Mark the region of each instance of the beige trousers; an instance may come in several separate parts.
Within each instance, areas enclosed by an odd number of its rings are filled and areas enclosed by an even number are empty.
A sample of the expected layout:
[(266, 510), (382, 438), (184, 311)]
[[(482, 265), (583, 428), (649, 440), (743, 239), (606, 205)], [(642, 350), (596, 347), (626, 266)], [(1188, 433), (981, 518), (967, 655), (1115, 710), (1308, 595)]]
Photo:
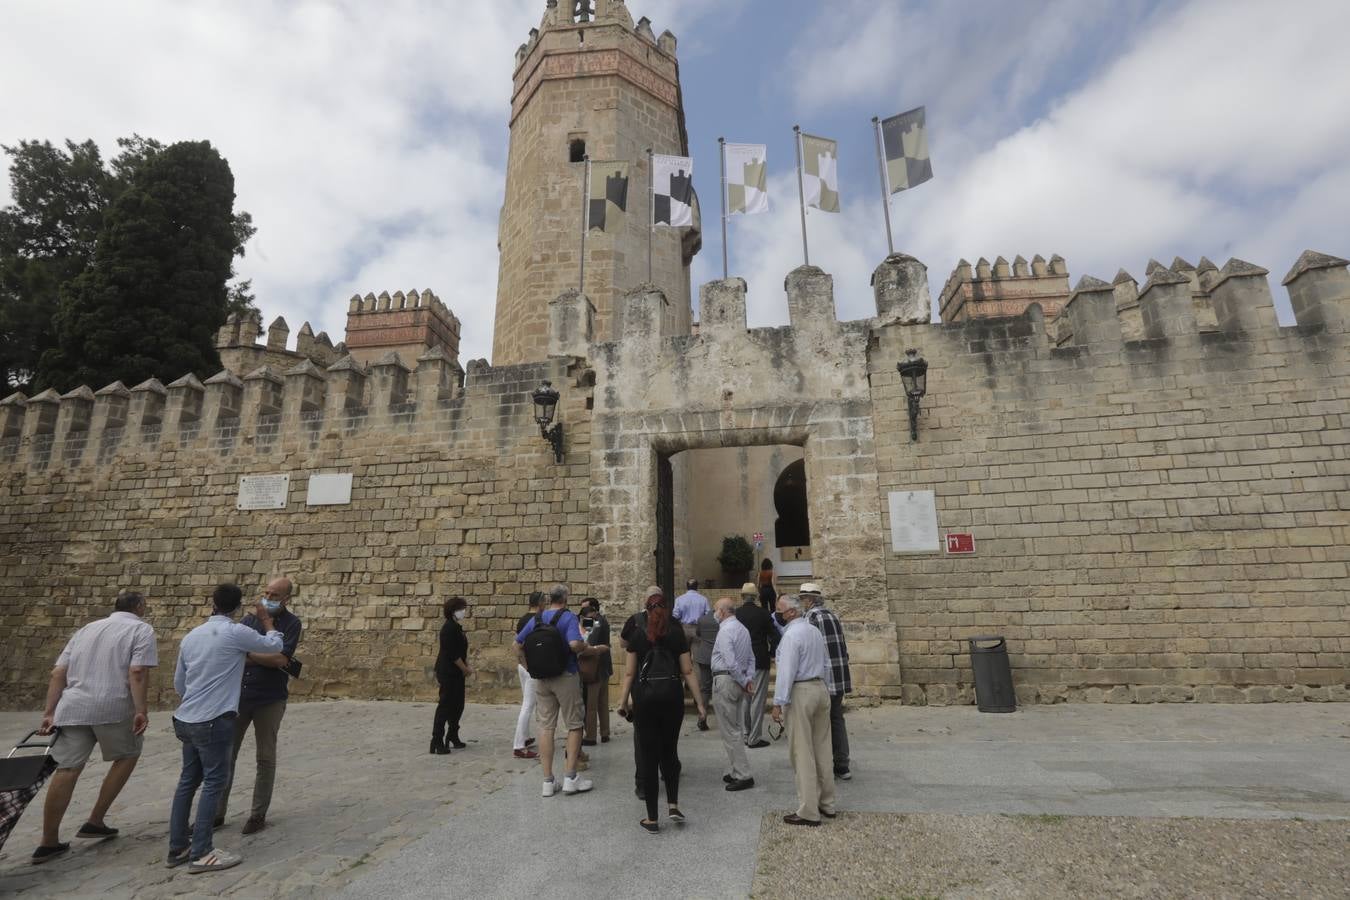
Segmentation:
[(833, 772), (830, 718), (830, 699), (822, 680), (797, 682), (793, 687), (786, 717), (790, 759), (794, 772), (799, 802), (797, 815), (805, 820), (820, 821), (822, 811), (833, 813), (835, 809), (835, 788)]

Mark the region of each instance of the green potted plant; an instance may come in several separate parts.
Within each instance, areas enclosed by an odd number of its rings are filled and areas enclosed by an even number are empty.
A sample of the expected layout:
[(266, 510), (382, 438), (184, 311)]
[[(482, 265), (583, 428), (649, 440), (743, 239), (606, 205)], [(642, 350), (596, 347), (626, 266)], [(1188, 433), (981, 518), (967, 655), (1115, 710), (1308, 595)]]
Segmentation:
[(717, 559), (722, 568), (725, 587), (739, 587), (745, 583), (754, 564), (754, 552), (752, 546), (742, 535), (724, 536), (722, 543), (722, 550)]

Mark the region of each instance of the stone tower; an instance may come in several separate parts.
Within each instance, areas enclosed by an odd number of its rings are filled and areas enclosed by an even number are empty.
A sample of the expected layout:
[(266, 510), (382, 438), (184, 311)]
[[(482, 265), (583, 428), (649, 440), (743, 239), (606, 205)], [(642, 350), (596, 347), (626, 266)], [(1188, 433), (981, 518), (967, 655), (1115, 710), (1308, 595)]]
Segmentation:
[[(500, 262), (493, 353), (494, 365), (511, 365), (547, 357), (549, 301), (578, 285), (585, 155), (594, 161), (626, 160), (630, 173), (626, 221), (618, 235), (592, 231), (587, 236), (584, 291), (596, 307), (595, 335), (600, 341), (618, 338), (614, 305), (624, 292), (647, 280), (649, 194), (648, 147), (658, 154), (689, 155), (674, 36), (668, 31), (656, 38), (646, 17), (635, 24), (623, 0), (549, 1), (541, 24), (516, 53), (505, 200), (499, 221)], [(688, 333), (691, 319), (690, 262), (702, 245), (697, 216), (693, 228), (659, 228), (654, 235), (652, 278), (669, 300), (661, 326), (666, 334)]]

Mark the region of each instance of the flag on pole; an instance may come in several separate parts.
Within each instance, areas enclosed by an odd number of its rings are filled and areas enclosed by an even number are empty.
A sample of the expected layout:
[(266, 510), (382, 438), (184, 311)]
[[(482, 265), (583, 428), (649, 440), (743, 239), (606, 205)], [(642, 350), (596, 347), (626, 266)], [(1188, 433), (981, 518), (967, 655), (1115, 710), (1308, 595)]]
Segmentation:
[(914, 187), (933, 178), (926, 133), (926, 107), (919, 107), (884, 120), (881, 124), (886, 160), (886, 169), (889, 188), (892, 194)]
[(803, 162), (803, 183), (805, 204), (809, 207), (815, 207), (825, 212), (840, 213), (840, 202), (838, 190), (838, 149), (836, 141), (802, 133), (801, 138)]
[(727, 187), (727, 215), (764, 213), (768, 211), (766, 145), (758, 144), (738, 144), (728, 143), (724, 145)]
[(688, 157), (655, 155), (652, 158), (654, 211), (653, 224), (676, 227), (693, 226), (693, 159)]
[(597, 161), (592, 163), (592, 171), (589, 198), (588, 228), (610, 234), (618, 233), (622, 228), (627, 208), (629, 170), (627, 162), (615, 162)]

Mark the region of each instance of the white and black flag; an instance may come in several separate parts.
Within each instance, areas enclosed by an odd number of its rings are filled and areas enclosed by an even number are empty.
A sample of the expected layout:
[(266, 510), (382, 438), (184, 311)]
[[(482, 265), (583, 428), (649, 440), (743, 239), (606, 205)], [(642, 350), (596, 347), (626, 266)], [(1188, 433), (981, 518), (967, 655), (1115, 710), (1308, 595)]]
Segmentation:
[(693, 226), (693, 159), (688, 157), (653, 155), (653, 224), (676, 227)]

